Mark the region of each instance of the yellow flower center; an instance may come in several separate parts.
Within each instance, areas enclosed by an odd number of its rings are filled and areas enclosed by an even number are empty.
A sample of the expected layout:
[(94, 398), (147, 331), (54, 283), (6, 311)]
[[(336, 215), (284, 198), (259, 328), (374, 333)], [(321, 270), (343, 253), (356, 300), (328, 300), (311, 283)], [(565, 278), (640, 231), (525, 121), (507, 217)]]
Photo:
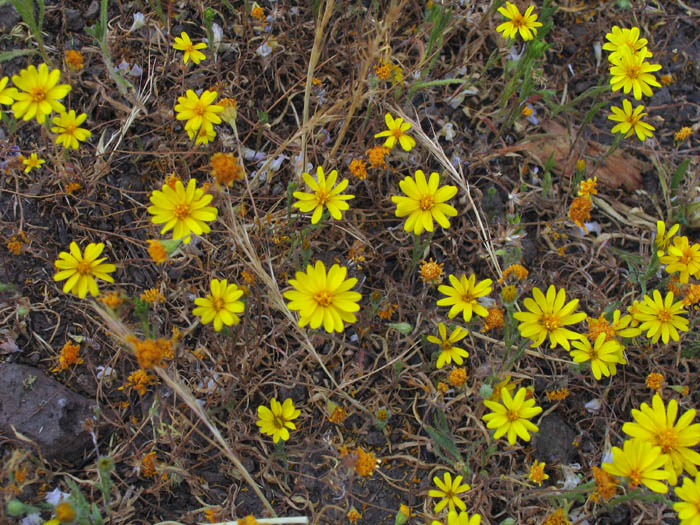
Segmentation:
[(282, 415), (275, 415), (273, 420), (273, 424), (277, 429), (281, 429), (285, 427), (285, 421)]
[(190, 205), (187, 203), (181, 203), (176, 205), (172, 213), (180, 220), (187, 218), (190, 214)]
[(677, 443), (677, 436), (676, 432), (672, 429), (666, 429), (656, 435), (656, 444), (661, 447), (662, 453), (668, 453), (676, 447)]
[(330, 291), (326, 290), (322, 290), (315, 293), (313, 297), (317, 304), (324, 307), (329, 307), (332, 303), (332, 299), (333, 297)]
[(432, 195), (425, 195), (420, 199), (419, 204), (421, 210), (424, 211), (428, 211), (432, 209), (434, 205), (434, 199)]
[(518, 28), (524, 27), (527, 25), (526, 21), (523, 16), (519, 13), (512, 18), (511, 22), (514, 27), (520, 29)]
[(451, 351), (453, 347), (451, 343), (451, 342), (448, 341), (446, 340), (441, 342), (441, 347), (443, 352), (447, 352)]
[(329, 194), (326, 190), (322, 189), (319, 189), (316, 193), (316, 197), (319, 203), (322, 204), (326, 204), (329, 198)]
[(659, 322), (664, 323), (670, 322), (672, 319), (672, 313), (668, 310), (664, 308), (657, 313), (657, 318)]
[(642, 481), (642, 474), (637, 470), (639, 469), (633, 469), (629, 474), (628, 476), (630, 481), (630, 487), (635, 487), (639, 485)]
[(541, 323), (547, 331), (552, 331), (556, 330), (559, 326), (559, 318), (554, 314), (544, 314), (541, 319)]
[(395, 137), (398, 141), (403, 134), (403, 133), (400, 128), (401, 127), (398, 127), (391, 130), (393, 137)]
[(192, 112), (196, 115), (201, 117), (202, 116), (206, 113), (206, 106), (201, 102), (197, 102), (195, 106), (192, 108)]
[(78, 264), (76, 268), (77, 272), (81, 274), (82, 275), (87, 275), (90, 273), (91, 269), (91, 265), (87, 261), (81, 260)]
[(685, 265), (687, 265), (691, 262), (692, 258), (692, 256), (690, 248), (687, 248), (689, 249), (683, 251), (683, 254), (679, 262), (680, 262)]
[(65, 126), (64, 130), (64, 134), (70, 135), (74, 135), (75, 132), (77, 128), (74, 124), (69, 124)]
[(38, 103), (44, 101), (46, 98), (46, 89), (42, 86), (38, 86), (30, 89), (30, 95), (33, 102)]
[(509, 410), (506, 412), (506, 416), (508, 420), (508, 421), (513, 422), (519, 419), (520, 419), (519, 413), (513, 410)]
[(217, 298), (213, 299), (212, 304), (213, 309), (217, 311), (217, 312), (223, 310), (224, 308), (225, 303), (223, 299), (221, 298)]
[(475, 299), (473, 295), (469, 292), (467, 292), (460, 297), (461, 300), (466, 303), (470, 303), (474, 301)]
[(186, 45), (185, 52), (186, 53), (192, 53), (195, 51), (194, 44), (190, 43), (191, 44)]
[(630, 79), (633, 80), (637, 80), (641, 73), (641, 66), (637, 65), (628, 65), (626, 72), (626, 76)]

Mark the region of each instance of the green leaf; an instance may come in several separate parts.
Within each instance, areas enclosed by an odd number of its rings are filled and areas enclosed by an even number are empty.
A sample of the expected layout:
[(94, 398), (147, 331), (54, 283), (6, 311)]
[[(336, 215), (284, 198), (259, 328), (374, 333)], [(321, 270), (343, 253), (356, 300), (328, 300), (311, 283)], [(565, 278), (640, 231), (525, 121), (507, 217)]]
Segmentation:
[(36, 49), (16, 49), (18, 50), (6, 51), (0, 53), (0, 63), (11, 60), (18, 57), (32, 55), (38, 52)]

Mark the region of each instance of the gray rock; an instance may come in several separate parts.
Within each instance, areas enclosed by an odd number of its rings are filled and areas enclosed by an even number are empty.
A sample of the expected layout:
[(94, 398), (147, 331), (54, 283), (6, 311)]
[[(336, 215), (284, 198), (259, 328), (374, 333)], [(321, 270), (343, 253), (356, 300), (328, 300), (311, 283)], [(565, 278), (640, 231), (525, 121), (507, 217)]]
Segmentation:
[(82, 15), (80, 11), (75, 9), (65, 9), (64, 14), (65, 12), (66, 28), (70, 31), (77, 32), (82, 31), (85, 24)]
[(20, 20), (20, 16), (14, 7), (14, 6), (8, 3), (0, 7), (0, 30), (5, 32), (9, 32)]
[(90, 4), (85, 14), (86, 19), (91, 19), (96, 18), (100, 10), (100, 4), (97, 0), (93, 0)]
[[(91, 437), (84, 424), (85, 420), (92, 418), (94, 402), (68, 389), (60, 383), (49, 377), (41, 370), (30, 366), (0, 362), (0, 433), (16, 441), (16, 435), (12, 428), (37, 444), (46, 459), (74, 462), (81, 458), (85, 450), (91, 443)], [(17, 441), (23, 446), (29, 446), (27, 442)]]
[(543, 418), (539, 424), (539, 431), (534, 436), (535, 457), (540, 461), (553, 464), (569, 464), (573, 462), (576, 456), (576, 450), (573, 444), (576, 434), (572, 428), (560, 417), (556, 414), (552, 413)]

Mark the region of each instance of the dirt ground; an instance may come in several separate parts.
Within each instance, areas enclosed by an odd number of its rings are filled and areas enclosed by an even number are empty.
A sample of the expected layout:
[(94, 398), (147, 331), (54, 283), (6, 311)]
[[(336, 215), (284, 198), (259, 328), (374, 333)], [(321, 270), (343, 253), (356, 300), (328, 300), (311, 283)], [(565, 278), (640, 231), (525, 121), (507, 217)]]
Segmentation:
[[(480, 512), (483, 523), (540, 524), (561, 507), (575, 524), (680, 523), (670, 505), (675, 495), (623, 497), (611, 504), (592, 502), (593, 472), (611, 446), (621, 446), (630, 410), (652, 399), (646, 380), (650, 371), (663, 374), (665, 398), (679, 399), (683, 410), (698, 407), (698, 311), (690, 309), (691, 328), (678, 343), (654, 344), (639, 336), (626, 347), (627, 362), (614, 377), (598, 381), (560, 349), (522, 347), (517, 359), (504, 343), (504, 327), (482, 332), (482, 319), (467, 325), (466, 385), (449, 385), (449, 367), (436, 370), (437, 346), (425, 340), (447, 316), (447, 308), (434, 306), (442, 294), (421, 279), (418, 261), (434, 258), (446, 273), (494, 280), (492, 301), (500, 305), (499, 269), (519, 261), (530, 273), (519, 286), (520, 304), (533, 288), (557, 284), (592, 318), (641, 298), (640, 288), (665, 290), (669, 277), (662, 270), (646, 276), (657, 219), (679, 223), (691, 242), (697, 242), (700, 223), (687, 208), (697, 197), (700, 112), (700, 1), (557, 2), (543, 60), (533, 73), (534, 91), (525, 102), (535, 110), (529, 119), (516, 110), (517, 95), (501, 100), (514, 67), (507, 60), (524, 45), (505, 41), (495, 29), (503, 18), (486, 2), (358, 1), (315, 2), (263, 1), (264, 21), (252, 18), (250, 1), (108, 1), (108, 49), (134, 89), (120, 92), (93, 37), (84, 31), (99, 20), (99, 2), (47, 2), (42, 34), (48, 55), (72, 89), (65, 106), (87, 114), (92, 137), (76, 151), (56, 147), (48, 128), (31, 121), (8, 124), (9, 107), (2, 105), (0, 144), (0, 393), (44, 385), (6, 414), (0, 398), (0, 495), (36, 506), (55, 488), (71, 493), (70, 480), (110, 523), (213, 522), (272, 515), (195, 409), (162, 377), (142, 395), (124, 385), (139, 364), (101, 314), (102, 302), (61, 292), (53, 262), (71, 243), (105, 242), (105, 254), (117, 267), (114, 284), (100, 282), (100, 293), (119, 293), (118, 322), (140, 337), (177, 337), (174, 358), (161, 370), (189, 392), (279, 516), (307, 516), (312, 524), (346, 524), (352, 507), (362, 515), (357, 524), (393, 524), (400, 505), (411, 508), (410, 524), (446, 518), (434, 513), (433, 476), (461, 473), (472, 488), (463, 496), (470, 512)], [(598, 59), (595, 49), (613, 25), (638, 26), (668, 80), (643, 102), (656, 129), (653, 140), (623, 139), (607, 161), (600, 160), (614, 142), (607, 107), (591, 112), (598, 102), (620, 103), (619, 93), (576, 98), (608, 80), (605, 53)], [(347, 266), (363, 297), (357, 322), (338, 335), (296, 327), (272, 299), (297, 272), (316, 259)], [(209, 234), (195, 239), (164, 264), (155, 264), (147, 251), (149, 239), (164, 238), (146, 210), (150, 195), (171, 175), (207, 183), (220, 215)], [(446, 162), (456, 166), (466, 183), (452, 202), (460, 214), (417, 247), (389, 197), (399, 194), (398, 182), (418, 169), (447, 176)], [(483, 393), (508, 377), (531, 390), (544, 411), (532, 443), (495, 440), (483, 421)], [(311, 166), (338, 170), (355, 196), (342, 221), (328, 220), (317, 228), (290, 206), (303, 167), (302, 150)], [(193, 146), (172, 108), (186, 89), (208, 88), (239, 102), (235, 129), (222, 123), (212, 144)], [(211, 278), (225, 278), (248, 287), (241, 324), (216, 332), (192, 315), (193, 299), (208, 292)], [(350, 174), (348, 164), (379, 144), (385, 112), (402, 113), (426, 135), (410, 153), (397, 148), (362, 181)], [(7, 2), (0, 9), (0, 45), (2, 78), (44, 60), (18, 51), (37, 48), (27, 25)], [(582, 235), (566, 215), (574, 196), (575, 162), (582, 158), (599, 183), (591, 218), (602, 231)], [(257, 431), (257, 406), (291, 397), (301, 414), (283, 447)], [(210, 46), (201, 65), (184, 65), (172, 39), (185, 31), (198, 43), (207, 35), (206, 13), (224, 32), (215, 60)], [(241, 153), (246, 179), (226, 188), (212, 182), (210, 160), (217, 151)], [(62, 424), (48, 401), (68, 396), (66, 388), (91, 417)], [(68, 340), (79, 344), (83, 363), (55, 373), (60, 352)], [(115, 463), (108, 497), (101, 491), (96, 460), (105, 455)], [(381, 461), (369, 476), (357, 474), (358, 446)], [(527, 479), (533, 460), (546, 461), (549, 478), (539, 486)], [(25, 175), (19, 156), (35, 152), (47, 163)], [(85, 65), (78, 72), (67, 68), (63, 56), (68, 49), (81, 51)], [(668, 200), (663, 186), (685, 162), (685, 176)], [(375, 66), (398, 64), (403, 78), (378, 79)], [(56, 434), (49, 445), (32, 438), (32, 432), (53, 424)], [(149, 288), (163, 295), (154, 305), (138, 298)], [(328, 419), (337, 405), (349, 413), (342, 423)], [(570, 395), (561, 401), (550, 400), (549, 393), (566, 387)], [(20, 383), (4, 364), (24, 365)], [(681, 142), (673, 137), (684, 126), (694, 132)], [(145, 14), (145, 26), (131, 29), (137, 12)], [(14, 522), (2, 504), (0, 523)], [(21, 253), (13, 253), (9, 243), (20, 239)]]

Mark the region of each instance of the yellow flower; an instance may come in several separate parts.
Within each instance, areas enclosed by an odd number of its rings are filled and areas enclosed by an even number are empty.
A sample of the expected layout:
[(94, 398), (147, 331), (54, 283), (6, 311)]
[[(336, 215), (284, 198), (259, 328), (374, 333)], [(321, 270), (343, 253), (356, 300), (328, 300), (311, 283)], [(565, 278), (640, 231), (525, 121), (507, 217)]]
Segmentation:
[(647, 377), (645, 383), (647, 387), (653, 390), (659, 391), (663, 385), (664, 381), (664, 376), (658, 373), (652, 372)]
[(590, 361), (592, 371), (596, 380), (600, 380), (602, 375), (608, 377), (616, 374), (616, 364), (626, 364), (623, 354), (623, 347), (616, 339), (606, 340), (606, 333), (601, 333), (597, 337), (593, 346), (588, 338), (583, 338), (571, 342), (575, 349), (570, 351), (571, 356), (574, 362), (579, 363)]
[(677, 512), (680, 521), (680, 525), (698, 525), (700, 522), (700, 476), (696, 476), (694, 481), (687, 477), (683, 479), (683, 485), (674, 489), (676, 495), (681, 501), (673, 504), (673, 510)]
[(360, 159), (353, 159), (350, 163), (348, 168), (352, 175), (360, 180), (364, 180), (367, 176), (366, 166), (366, 162)]
[(323, 168), (320, 166), (317, 167), (317, 181), (308, 173), (302, 174), (304, 180), (313, 193), (294, 191), (293, 196), (298, 199), (293, 205), (302, 212), (307, 213), (313, 211), (311, 223), (315, 224), (319, 222), (322, 216), (324, 208), (327, 208), (331, 216), (336, 220), (342, 220), (342, 211), (349, 209), (349, 205), (346, 201), (356, 197), (351, 194), (344, 194), (340, 193), (348, 186), (348, 179), (343, 179), (339, 184), (335, 185), (338, 175), (337, 170), (332, 170), (326, 178)]
[(666, 250), (669, 246), (673, 238), (680, 228), (680, 224), (673, 224), (666, 234), (666, 225), (664, 221), (658, 220), (656, 224), (657, 226), (657, 230), (655, 240), (655, 245), (657, 249), (657, 255), (659, 258), (663, 256)]
[(590, 212), (592, 208), (592, 200), (589, 194), (584, 196), (579, 196), (573, 199), (568, 214), (569, 218), (578, 226), (587, 232), (585, 224), (591, 217)]
[(195, 143), (196, 145), (207, 144), (213, 141), (216, 136), (216, 131), (214, 131), (213, 127), (208, 128), (206, 127), (202, 127), (195, 131), (190, 129), (186, 129), (186, 131), (190, 140), (194, 139), (196, 136)]
[(532, 346), (541, 345), (548, 335), (551, 344), (549, 348), (554, 348), (559, 344), (568, 351), (570, 347), (569, 340), (582, 338), (580, 335), (564, 327), (568, 325), (576, 324), (586, 319), (586, 314), (582, 312), (574, 313), (579, 301), (575, 299), (565, 304), (566, 298), (566, 293), (564, 289), (557, 290), (554, 285), (550, 285), (545, 296), (539, 288), (533, 288), (533, 298), (525, 298), (523, 305), (530, 312), (516, 312), (513, 317), (521, 322), (518, 328), (522, 337), (529, 338), (533, 341)]
[(173, 46), (175, 50), (183, 51), (184, 55), (183, 60), (185, 64), (191, 59), (194, 64), (199, 64), (201, 60), (207, 59), (206, 57), (199, 49), (207, 49), (207, 44), (203, 43), (193, 44), (189, 36), (186, 32), (182, 32), (180, 37), (175, 37), (175, 42)]
[(105, 246), (103, 243), (88, 243), (83, 256), (76, 242), (70, 242), (70, 252), (60, 252), (59, 257), (54, 264), (60, 271), (53, 276), (54, 281), (67, 280), (62, 289), (66, 293), (72, 292), (84, 299), (89, 291), (94, 298), (99, 292), (95, 277), (111, 283), (115, 280), (108, 274), (116, 271), (116, 265), (103, 262), (107, 259), (100, 256)]
[(53, 372), (58, 372), (66, 370), (72, 365), (85, 363), (83, 359), (79, 357), (80, 345), (67, 341), (62, 348), (59, 357), (59, 363), (57, 367), (51, 370)]
[(178, 103), (174, 108), (177, 120), (186, 120), (185, 129), (190, 137), (193, 138), (195, 134), (203, 133), (208, 142), (208, 135), (213, 132), (213, 124), (220, 124), (222, 121), (218, 113), (223, 112), (224, 107), (213, 103), (219, 94), (215, 91), (204, 90), (199, 98), (194, 91), (189, 89), (184, 97), (178, 97)]
[(191, 239), (190, 233), (198, 235), (209, 233), (211, 229), (207, 222), (216, 220), (218, 211), (215, 207), (207, 206), (213, 198), (211, 194), (205, 193), (203, 189), (196, 187), (197, 179), (190, 179), (186, 188), (180, 180), (176, 181), (174, 188), (166, 184), (162, 187), (162, 191), (154, 190), (149, 200), (153, 205), (148, 207), (148, 212), (153, 215), (152, 220), (154, 224), (165, 224), (161, 231), (163, 233), (173, 229), (173, 238), (176, 240), (184, 238), (184, 243), (188, 245)]
[(606, 42), (601, 48), (610, 52), (609, 61), (615, 64), (619, 59), (623, 49), (635, 53), (646, 50), (645, 58), (649, 58), (653, 55), (645, 49), (649, 41), (644, 38), (639, 39), (640, 31), (638, 27), (633, 27), (630, 29), (624, 28), (614, 25), (610, 33), (605, 34)]
[(664, 299), (658, 290), (653, 290), (653, 299), (647, 295), (644, 296), (643, 301), (637, 305), (637, 313), (632, 316), (641, 323), (639, 327), (641, 332), (647, 331), (646, 337), (651, 339), (654, 344), (661, 338), (666, 345), (670, 340), (679, 341), (678, 331), (688, 331), (688, 320), (682, 316), (685, 312), (682, 301), (673, 302), (674, 296), (673, 292), (668, 292)]
[(84, 67), (84, 63), (83, 56), (81, 52), (77, 50), (67, 50), (65, 52), (64, 59), (69, 68), (74, 71), (78, 71)]
[(91, 131), (78, 127), (87, 119), (87, 115), (83, 113), (77, 116), (74, 110), (71, 110), (67, 113), (64, 112), (52, 119), (52, 122), (55, 126), (51, 128), (51, 131), (58, 134), (55, 140), (56, 144), (60, 144), (67, 148), (78, 149), (79, 142), (83, 142), (91, 136)]
[(29, 173), (32, 169), (41, 167), (41, 165), (45, 163), (45, 160), (38, 158), (38, 155), (36, 153), (32, 153), (29, 157), (25, 157), (21, 162), (26, 166), (23, 173)]
[(235, 154), (231, 153), (214, 153), (210, 159), (211, 171), (211, 175), (215, 178), (217, 183), (228, 186), (232, 185), (234, 181), (241, 180), (244, 176), (244, 171)]
[[(17, 89), (13, 87), (7, 88), (7, 84), (9, 81), (9, 77), (2, 77), (0, 80), (0, 105), (12, 105), (15, 99), (17, 93)], [(0, 119), (2, 116), (2, 111), (0, 111)]]
[(679, 142), (684, 140), (690, 136), (693, 132), (692, 128), (685, 126), (681, 128), (674, 135), (674, 141)]
[(70, 85), (65, 84), (57, 85), (60, 78), (60, 70), (56, 69), (49, 71), (48, 66), (43, 62), (38, 69), (32, 65), (20, 71), (19, 75), (13, 75), (12, 80), (18, 91), (11, 94), (15, 101), (12, 106), (15, 118), (22, 118), (26, 121), (35, 118), (39, 124), (43, 124), (47, 116), (53, 111), (61, 113), (65, 111), (65, 106), (58, 101), (62, 99), (72, 90)]
[(360, 518), (361, 520), (362, 516), (357, 509), (353, 506), (349, 512), (348, 511), (347, 517), (348, 521), (352, 523), (356, 523)]
[(567, 518), (564, 509), (559, 508), (554, 512), (548, 515), (541, 525), (571, 525), (571, 521)]
[(142, 369), (139, 369), (129, 375), (125, 384), (117, 389), (120, 390), (126, 390), (133, 389), (142, 397), (147, 391), (148, 386), (160, 384), (157, 378)]
[[(470, 517), (468, 513), (464, 511), (460, 512), (459, 514), (455, 511), (449, 511), (447, 525), (481, 525), (481, 514), (474, 514)], [(433, 525), (437, 524), (442, 525), (438, 522), (433, 520)]]
[(644, 60), (647, 55), (646, 47), (636, 54), (627, 49), (623, 48), (617, 61), (610, 69), (611, 76), (610, 83), (613, 91), (617, 91), (621, 89), (627, 95), (631, 90), (635, 99), (640, 100), (642, 95), (649, 96), (654, 94), (649, 86), (662, 87), (652, 73), (661, 69), (661, 65), (648, 63)]
[(640, 141), (644, 141), (648, 137), (653, 136), (654, 127), (640, 120), (648, 113), (643, 112), (645, 106), (639, 105), (633, 110), (630, 101), (624, 98), (622, 108), (611, 106), (611, 110), (613, 114), (609, 115), (607, 119), (619, 122), (612, 129), (612, 133), (621, 133), (628, 137), (635, 133)]
[(60, 523), (70, 523), (74, 521), (76, 517), (76, 511), (73, 505), (70, 501), (62, 501), (57, 504), (55, 508), (56, 518)]
[(458, 365), (463, 364), (463, 359), (469, 356), (468, 351), (454, 346), (454, 344), (463, 339), (468, 335), (468, 331), (460, 327), (456, 327), (448, 337), (445, 325), (441, 321), (438, 326), (440, 338), (431, 335), (426, 338), (429, 342), (437, 344), (441, 346), (441, 351), (436, 364), (436, 369), (441, 369), (446, 363), (448, 364), (453, 361)]
[(359, 446), (356, 453), (357, 458), (354, 469), (357, 474), (364, 477), (371, 476), (374, 471), (375, 471), (379, 461), (372, 452), (366, 452)]
[(296, 430), (296, 426), (292, 421), (300, 415), (300, 410), (295, 409), (292, 399), (288, 398), (281, 404), (274, 398), (272, 398), (270, 408), (260, 404), (257, 410), (259, 419), (256, 424), (260, 429), (261, 433), (272, 437), (275, 444), (281, 440), (285, 441), (289, 439), (289, 430)]
[(428, 492), (430, 497), (442, 498), (433, 509), (437, 513), (441, 512), (445, 507), (449, 505), (449, 510), (454, 511), (456, 506), (462, 511), (466, 510), (466, 506), (459, 496), (471, 488), (467, 483), (462, 484), (463, 476), (459, 475), (452, 479), (450, 472), (445, 472), (442, 481), (437, 475), (432, 479), (439, 490), (432, 489)]
[(594, 178), (589, 178), (585, 180), (580, 181), (578, 190), (577, 195), (582, 196), (596, 194), (598, 193), (596, 186), (597, 184), (597, 177), (592, 177)]
[(662, 481), (668, 480), (669, 473), (661, 469), (667, 461), (666, 455), (662, 454), (660, 447), (652, 446), (649, 442), (637, 439), (633, 439), (623, 442), (623, 449), (612, 447), (612, 463), (606, 462), (602, 465), (604, 471), (619, 477), (627, 478), (630, 487), (634, 488), (642, 484), (651, 490), (658, 493), (666, 493), (669, 489)]
[(434, 261), (432, 256), (429, 261), (423, 260), (420, 267), (420, 278), (427, 284), (437, 285), (442, 281), (443, 269), (444, 263), (438, 263)]
[(634, 318), (630, 315), (621, 316), (621, 311), (616, 309), (613, 313), (613, 320), (610, 324), (610, 328), (614, 333), (616, 337), (625, 338), (637, 337), (641, 332), (637, 327), (631, 327)]
[(666, 270), (669, 274), (680, 273), (679, 278), (679, 282), (683, 284), (688, 283), (690, 275), (700, 280), (700, 244), (696, 243), (690, 246), (688, 237), (683, 236), (673, 238), (673, 244), (668, 247), (668, 254), (659, 258), (660, 263), (666, 265)]
[(530, 441), (530, 432), (538, 432), (540, 428), (528, 420), (542, 412), (542, 408), (535, 405), (535, 398), (525, 399), (527, 388), (520, 387), (513, 398), (507, 388), (501, 388), (501, 402), (484, 400), (484, 405), (492, 411), (482, 416), (483, 420), (487, 422), (487, 428), (497, 430), (494, 434), (494, 439), (498, 439), (506, 434), (509, 445), (514, 445), (518, 436), (526, 442)]
[(415, 140), (404, 132), (411, 128), (411, 124), (407, 122), (403, 122), (403, 118), (397, 117), (395, 120), (390, 113), (385, 113), (385, 122), (388, 129), (379, 133), (375, 134), (374, 138), (380, 138), (387, 137), (383, 145), (391, 150), (396, 144), (398, 142), (404, 151), (410, 151), (416, 144)]
[(640, 409), (632, 409), (631, 414), (635, 421), (625, 423), (622, 428), (623, 432), (634, 438), (646, 441), (652, 445), (660, 447), (661, 452), (667, 455), (665, 469), (669, 476), (668, 480), (671, 485), (676, 485), (678, 478), (684, 471), (695, 476), (698, 472), (696, 465), (700, 465), (700, 454), (690, 448), (700, 443), (700, 423), (691, 424), (696, 416), (696, 409), (689, 409), (676, 421), (678, 413), (678, 404), (675, 399), (671, 399), (666, 406), (657, 392), (653, 397), (651, 407), (646, 403), (642, 403)]
[(549, 479), (549, 475), (546, 474), (544, 470), (546, 466), (546, 463), (540, 462), (536, 459), (530, 468), (528, 477), (531, 482), (537, 483), (537, 485), (541, 487), (542, 481)]
[(506, 6), (497, 8), (500, 13), (509, 20), (502, 23), (496, 28), (498, 32), (501, 32), (505, 38), (514, 38), (519, 31), (521, 38), (525, 41), (532, 40), (537, 33), (537, 28), (542, 26), (542, 23), (537, 22), (537, 14), (533, 14), (534, 6), (529, 6), (524, 14), (521, 14), (517, 6), (510, 2), (506, 2)]
[(476, 283), (476, 277), (473, 273), (468, 279), (464, 274), (459, 279), (453, 275), (449, 275), (449, 279), (452, 286), (442, 285), (438, 286), (438, 291), (447, 297), (438, 300), (436, 304), (439, 306), (451, 306), (448, 316), (451, 320), (462, 311), (465, 322), (469, 322), (474, 314), (483, 317), (488, 317), (488, 310), (476, 301), (480, 297), (487, 296), (492, 290), (491, 285), (493, 281), (489, 278)]
[(591, 500), (597, 503), (601, 500), (606, 501), (612, 498), (617, 493), (617, 480), (614, 476), (595, 466), (592, 467), (596, 491), (591, 494)]
[(361, 299), (361, 294), (350, 289), (357, 283), (357, 278), (346, 279), (347, 273), (347, 268), (334, 264), (327, 273), (325, 266), (322, 261), (317, 261), (315, 266), (307, 265), (306, 273), (297, 271), (294, 279), (290, 279), (289, 284), (295, 289), (284, 292), (283, 296), (289, 300), (288, 306), (289, 310), (298, 310), (300, 315), (299, 326), (303, 327), (307, 325), (314, 329), (322, 325), (328, 333), (344, 331), (345, 323), (353, 323), (357, 320), (354, 312), (360, 311), (358, 303)]
[(416, 170), (414, 179), (408, 176), (398, 183), (402, 191), (407, 196), (392, 196), (392, 200), (397, 206), (395, 214), (398, 218), (408, 216), (404, 226), (404, 230), (419, 235), (425, 230), (432, 232), (434, 228), (433, 219), (445, 229), (451, 227), (447, 216), (453, 217), (457, 215), (457, 210), (446, 202), (457, 194), (457, 187), (451, 185), (439, 186), (439, 174), (433, 171), (427, 181), (423, 170)]
[(201, 317), (202, 324), (207, 324), (213, 321), (215, 331), (220, 331), (224, 325), (229, 326), (239, 324), (240, 320), (237, 314), (244, 312), (245, 304), (238, 299), (243, 295), (243, 291), (235, 283), (228, 284), (227, 279), (220, 280), (216, 279), (212, 279), (210, 283), (211, 294), (203, 298), (196, 298), (194, 302), (198, 307), (193, 310), (193, 315)]

